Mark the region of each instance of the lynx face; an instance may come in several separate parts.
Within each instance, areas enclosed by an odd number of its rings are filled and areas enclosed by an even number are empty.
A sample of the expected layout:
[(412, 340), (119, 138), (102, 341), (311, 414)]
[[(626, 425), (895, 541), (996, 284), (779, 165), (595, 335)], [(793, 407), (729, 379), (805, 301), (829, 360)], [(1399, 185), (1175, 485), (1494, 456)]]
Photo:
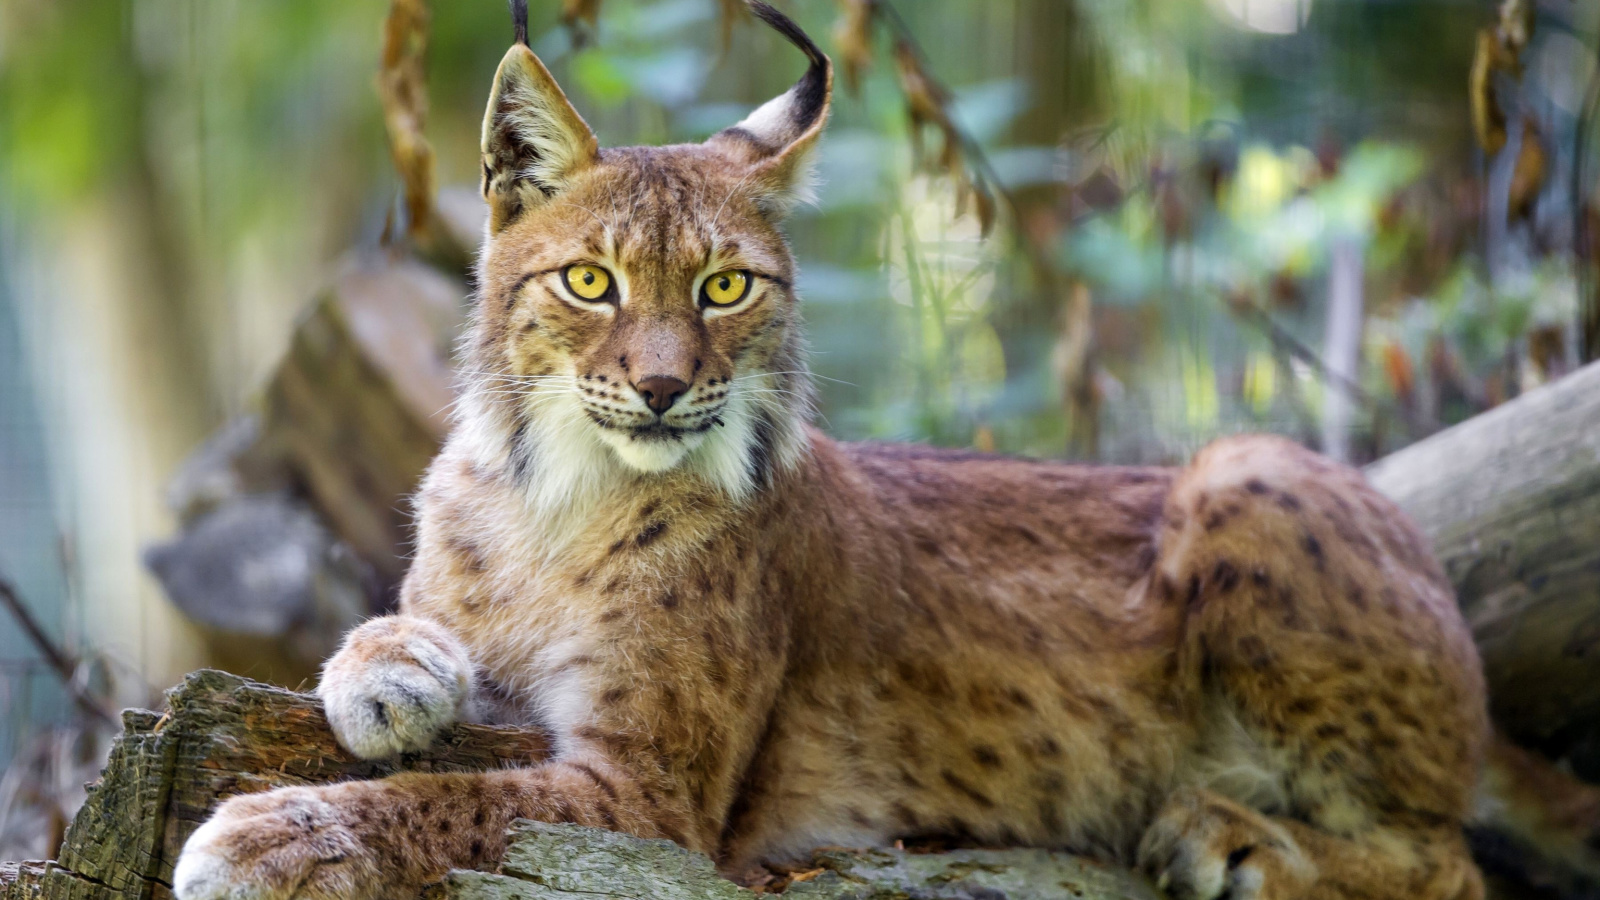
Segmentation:
[(702, 144), (603, 150), (531, 50), (517, 43), (501, 63), (483, 129), (483, 190), (491, 211), (468, 374), (465, 427), (479, 430), (482, 455), (506, 454), (520, 470), (538, 469), (536, 495), (557, 505), (594, 486), (679, 471), (698, 476), (735, 498), (744, 496), (797, 454), (809, 400), (791, 257), (778, 226), (785, 212), (805, 191), (807, 161), (825, 121), (832, 75), (826, 59), (802, 34), (797, 42), (812, 59), (811, 68), (795, 87)]

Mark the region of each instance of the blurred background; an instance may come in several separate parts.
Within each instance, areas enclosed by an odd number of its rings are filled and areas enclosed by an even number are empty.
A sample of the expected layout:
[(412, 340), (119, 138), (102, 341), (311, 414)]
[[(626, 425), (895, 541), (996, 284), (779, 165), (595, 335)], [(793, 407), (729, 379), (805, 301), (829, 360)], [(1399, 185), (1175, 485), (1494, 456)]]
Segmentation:
[[(902, 440), (1089, 461), (1176, 462), (1221, 433), (1273, 430), (1360, 465), (1501, 403), (1600, 356), (1600, 150), (1596, 149), (1598, 3), (1571, 0), (782, 0), (842, 67), (834, 119), (821, 154), (821, 199), (790, 222), (827, 430), (840, 438)], [(158, 703), (160, 690), (201, 665), (302, 686), (348, 623), (386, 607), (405, 564), (406, 496), (448, 425), (450, 350), (471, 290), (467, 273), (480, 228), (477, 136), (490, 79), (512, 33), (500, 0), (272, 0), (0, 0), (0, 771), (0, 859), (48, 855), (104, 754), (115, 707)], [(700, 140), (786, 87), (804, 68), (800, 56), (725, 0), (532, 0), (532, 44), (607, 145)]]

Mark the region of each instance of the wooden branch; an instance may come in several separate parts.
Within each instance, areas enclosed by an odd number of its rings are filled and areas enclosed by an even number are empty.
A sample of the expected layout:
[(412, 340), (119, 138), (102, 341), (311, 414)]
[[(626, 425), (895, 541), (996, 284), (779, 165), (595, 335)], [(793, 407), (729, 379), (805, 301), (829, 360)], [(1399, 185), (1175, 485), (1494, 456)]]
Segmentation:
[(21, 599), (10, 582), (0, 576), (0, 606), (4, 606), (50, 667), (62, 681), (64, 687), (80, 710), (90, 717), (114, 724), (115, 718), (84, 687), (77, 679), (77, 663), (51, 641)]
[(1484, 658), (1495, 718), (1511, 736), (1556, 758), (1577, 752), (1577, 770), (1592, 780), (1600, 775), (1600, 363), (1593, 364), (1376, 462), (1366, 470), (1371, 481), (1422, 523), (1453, 583)]

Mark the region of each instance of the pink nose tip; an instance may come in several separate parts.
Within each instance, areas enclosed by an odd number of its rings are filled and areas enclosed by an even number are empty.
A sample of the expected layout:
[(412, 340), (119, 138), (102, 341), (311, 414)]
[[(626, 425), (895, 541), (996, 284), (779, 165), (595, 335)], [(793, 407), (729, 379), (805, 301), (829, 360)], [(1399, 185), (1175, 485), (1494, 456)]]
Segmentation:
[(675, 377), (658, 375), (642, 379), (634, 385), (640, 396), (657, 415), (664, 414), (690, 387), (687, 383)]

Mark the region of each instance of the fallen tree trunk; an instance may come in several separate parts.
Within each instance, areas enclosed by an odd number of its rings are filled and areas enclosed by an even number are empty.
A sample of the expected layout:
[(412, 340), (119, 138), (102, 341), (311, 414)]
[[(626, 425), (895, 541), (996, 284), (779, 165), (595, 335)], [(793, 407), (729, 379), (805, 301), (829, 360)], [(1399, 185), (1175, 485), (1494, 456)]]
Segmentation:
[[(184, 841), (222, 798), (276, 787), (379, 777), (399, 771), (465, 771), (538, 761), (547, 752), (543, 737), (530, 732), (470, 725), (458, 726), (427, 750), (387, 764), (356, 760), (338, 747), (315, 699), (213, 670), (195, 673), (168, 694), (168, 712), (129, 711), (102, 778), (74, 820), (57, 861), (0, 867), (0, 900), (163, 900), (170, 897), (171, 871)], [(455, 872), (429, 893), (442, 900), (552, 900), (556, 898), (755, 898), (754, 893), (716, 876), (710, 860), (665, 841), (647, 841), (600, 830), (519, 822), (515, 840), (496, 873)], [(1156, 900), (1145, 879), (1068, 855), (1028, 850), (915, 854), (902, 851), (823, 852), (787, 893), (813, 900), (870, 900), (911, 897), (939, 900), (985, 897)]]
[(1484, 660), (1495, 720), (1511, 736), (1555, 759), (1568, 759), (1576, 772), (1591, 781), (1600, 781), (1600, 362), (1375, 462), (1366, 472), (1373, 483), (1416, 518), (1430, 538), (1453, 583)]

